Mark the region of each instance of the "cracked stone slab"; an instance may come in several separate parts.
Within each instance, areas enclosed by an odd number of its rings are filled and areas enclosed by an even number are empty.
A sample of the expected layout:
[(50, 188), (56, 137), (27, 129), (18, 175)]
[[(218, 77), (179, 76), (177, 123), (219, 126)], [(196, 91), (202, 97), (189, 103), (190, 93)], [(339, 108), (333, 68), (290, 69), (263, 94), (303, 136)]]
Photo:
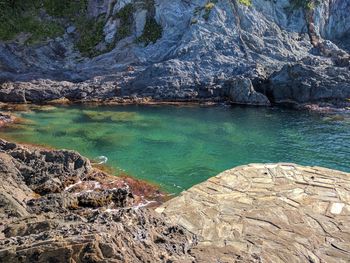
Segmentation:
[(276, 164), (252, 164), (238, 167), (224, 172), (184, 192), (179, 196), (167, 202), (160, 207), (156, 211), (163, 214), (173, 223), (179, 224), (197, 235), (199, 240), (199, 246), (193, 250), (199, 262), (313, 262), (350, 262), (350, 174), (334, 170), (318, 167), (305, 167), (294, 164), (280, 163)]

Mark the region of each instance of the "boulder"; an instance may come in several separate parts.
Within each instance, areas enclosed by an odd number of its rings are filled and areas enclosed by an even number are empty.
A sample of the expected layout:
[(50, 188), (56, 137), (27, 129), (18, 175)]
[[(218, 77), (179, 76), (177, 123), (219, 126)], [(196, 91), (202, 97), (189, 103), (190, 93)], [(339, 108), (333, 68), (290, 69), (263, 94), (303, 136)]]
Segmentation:
[(255, 105), (258, 106), (266, 106), (270, 105), (269, 99), (263, 94), (255, 91), (255, 90), (250, 79), (244, 78), (236, 78), (225, 82), (224, 87), (224, 92), (228, 95), (229, 101), (235, 104)]
[(346, 67), (335, 67), (327, 63), (315, 60), (310, 63), (310, 61), (305, 60), (297, 64), (285, 65), (281, 70), (276, 72), (270, 76), (265, 88), (265, 92), (270, 95), (271, 100), (276, 103), (293, 102), (297, 103), (318, 102), (339, 102), (343, 102), (350, 98), (350, 70)]

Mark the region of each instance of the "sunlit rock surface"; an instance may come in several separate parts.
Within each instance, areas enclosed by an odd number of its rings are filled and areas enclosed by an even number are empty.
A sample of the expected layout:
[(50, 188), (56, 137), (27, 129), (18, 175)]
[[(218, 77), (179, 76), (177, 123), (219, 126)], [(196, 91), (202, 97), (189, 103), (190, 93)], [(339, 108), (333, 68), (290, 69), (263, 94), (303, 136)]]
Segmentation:
[[(337, 103), (350, 97), (349, 78), (350, 23), (349, 16), (350, 5), (348, 0), (324, 0), (309, 10), (291, 0), (274, 1), (260, 0), (253, 0), (249, 7), (236, 0), (214, 0), (210, 8), (206, 8), (207, 0), (154, 0), (101, 1), (89, 0), (88, 14), (93, 17), (102, 16), (105, 20), (103, 41), (95, 48), (108, 45), (112, 48), (107, 52), (91, 58), (83, 58), (76, 49), (69, 34), (43, 44), (32, 46), (23, 46), (13, 43), (0, 43), (0, 97), (0, 101), (22, 102), (39, 102), (62, 98), (85, 101), (137, 97), (142, 98), (149, 97), (155, 100), (229, 100), (236, 103), (267, 105), (271, 102), (293, 101), (298, 103), (313, 102), (324, 102)], [(162, 35), (153, 43), (146, 44), (136, 41), (145, 29), (145, 17), (154, 19), (162, 28)], [(131, 32), (129, 36), (119, 36), (122, 29), (121, 21), (114, 16), (128, 4), (133, 5)], [(240, 85), (229, 86), (229, 93), (236, 94), (233, 98), (227, 97), (227, 83), (236, 83), (242, 77), (252, 81), (254, 88), (253, 96), (246, 96), (246, 89), (242, 89)], [(298, 65), (307, 71), (298, 72)], [(294, 83), (290, 78), (297, 79)]]
[(253, 164), (228, 170), (184, 192), (179, 196), (169, 201), (156, 210), (163, 214), (173, 223), (181, 225), (188, 230), (198, 235), (199, 245), (195, 250), (199, 255), (199, 261), (204, 262), (338, 262), (350, 262), (350, 174), (319, 167), (305, 167), (292, 164), (284, 164)]
[(137, 188), (143, 188), (141, 184), (137, 186), (134, 181), (108, 175), (100, 170), (92, 167), (90, 161), (76, 152), (61, 150), (50, 150), (37, 147), (20, 145), (0, 140), (0, 262), (7, 263), (58, 262), (56, 263), (80, 262), (192, 262), (194, 258), (189, 253), (190, 247), (196, 243), (196, 237), (179, 226), (167, 224), (162, 216), (149, 209), (143, 208), (137, 197), (145, 196), (145, 193), (138, 192)]

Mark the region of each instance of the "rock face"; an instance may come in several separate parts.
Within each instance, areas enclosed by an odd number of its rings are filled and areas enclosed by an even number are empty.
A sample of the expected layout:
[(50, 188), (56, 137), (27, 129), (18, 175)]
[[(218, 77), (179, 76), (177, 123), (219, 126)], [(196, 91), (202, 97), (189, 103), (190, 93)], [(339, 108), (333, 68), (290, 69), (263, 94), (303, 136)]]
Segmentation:
[[(69, 34), (43, 44), (30, 47), (12, 43), (0, 43), (0, 101), (11, 102), (38, 102), (61, 98), (72, 100), (98, 100), (149, 97), (155, 100), (227, 100), (226, 83), (241, 78), (249, 79), (253, 84), (253, 92), (249, 92), (240, 85), (231, 85), (230, 92), (238, 101), (231, 102), (268, 105), (267, 99), (271, 102), (293, 101), (298, 103), (311, 102), (325, 102), (336, 103), (350, 97), (349, 84), (350, 75), (349, 66), (350, 20), (349, 16), (350, 4), (348, 0), (327, 0), (317, 1), (309, 0), (311, 9), (305, 8), (299, 1), (289, 0), (274, 1), (266, 0), (251, 0), (251, 6), (247, 6), (236, 0), (221, 0), (209, 2), (205, 0), (157, 0), (153, 1), (137, 0), (120, 1), (108, 0), (101, 1), (89, 0), (88, 13), (90, 17), (105, 16), (104, 39), (98, 46), (112, 45), (111, 51), (93, 58), (82, 58), (75, 49)], [(147, 44), (137, 41), (140, 36), (149, 29), (146, 21), (155, 21), (162, 29), (161, 37)], [(132, 19), (131, 24), (122, 21), (117, 14), (132, 4), (134, 11), (127, 17)], [(122, 33), (126, 24), (130, 32), (126, 37)]]
[(270, 95), (271, 100), (276, 103), (281, 103), (289, 101), (300, 103), (335, 100), (340, 101), (338, 102), (345, 101), (341, 98), (350, 98), (350, 81), (345, 81), (348, 77), (349, 69), (345, 67), (336, 69), (328, 64), (323, 63), (319, 61), (312, 62), (318, 66), (316, 66), (299, 63), (292, 65), (285, 65), (280, 71), (275, 73), (270, 76), (265, 92)]
[(171, 223), (177, 223), (198, 236), (199, 246), (192, 252), (198, 255), (199, 262), (342, 262), (350, 262), (350, 191), (350, 174), (318, 167), (304, 167), (292, 164), (253, 164), (236, 168), (224, 172), (184, 192), (179, 196), (167, 202), (156, 210), (165, 215)]
[(15, 262), (43, 262), (154, 262), (192, 262), (194, 258), (189, 254), (189, 250), (196, 242), (195, 237), (179, 226), (166, 223), (163, 217), (145, 208), (135, 208), (142, 200), (134, 194), (132, 184), (126, 184), (123, 179), (109, 176), (92, 167), (89, 160), (72, 151), (57, 151), (30, 147), (26, 147), (0, 140), (0, 222), (0, 262), (8, 263)]
[(255, 91), (253, 86), (251, 80), (246, 78), (236, 78), (236, 79), (228, 81), (225, 84), (224, 89), (227, 93), (228, 99), (229, 97), (230, 102), (238, 104), (259, 105), (263, 105), (267, 106), (271, 104), (269, 100), (266, 96), (261, 93)]

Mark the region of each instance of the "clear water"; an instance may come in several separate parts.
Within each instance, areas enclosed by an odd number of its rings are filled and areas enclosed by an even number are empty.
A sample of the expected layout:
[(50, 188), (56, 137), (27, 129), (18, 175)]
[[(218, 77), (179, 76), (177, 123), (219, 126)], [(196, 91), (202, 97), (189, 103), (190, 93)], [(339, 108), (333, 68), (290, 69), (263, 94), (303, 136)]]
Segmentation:
[(62, 106), (21, 113), (21, 116), (29, 120), (29, 123), (1, 131), (3, 136), (22, 142), (50, 145), (59, 148), (73, 149), (91, 158), (103, 155), (108, 157), (108, 164), (117, 171), (124, 171), (133, 176), (158, 184), (165, 190), (172, 193), (177, 193), (225, 170), (234, 166), (256, 162), (293, 162), (305, 165), (318, 165), (350, 172), (350, 120), (336, 120), (305, 112), (279, 109), (251, 108), (146, 106)]

